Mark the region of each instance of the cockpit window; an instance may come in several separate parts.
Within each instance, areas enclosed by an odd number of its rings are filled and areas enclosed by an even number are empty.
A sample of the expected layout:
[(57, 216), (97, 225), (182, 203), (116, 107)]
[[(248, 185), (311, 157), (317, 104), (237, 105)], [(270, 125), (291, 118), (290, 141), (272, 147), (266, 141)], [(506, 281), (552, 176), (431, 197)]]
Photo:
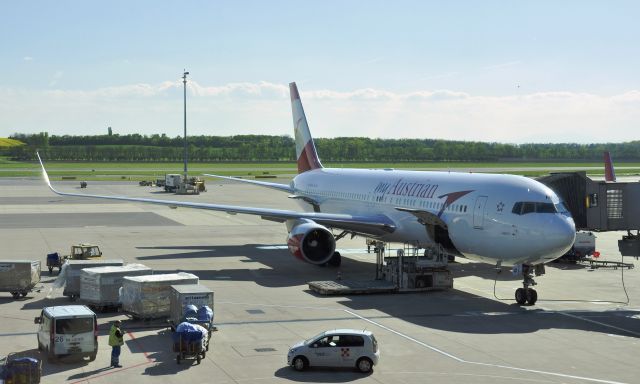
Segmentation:
[(555, 204), (555, 207), (558, 212), (566, 216), (571, 217), (571, 214), (567, 208), (564, 202), (560, 202), (557, 204)]
[(535, 212), (535, 209), (536, 203), (532, 202), (524, 202), (523, 204), (522, 215)]
[(556, 213), (560, 211), (553, 203), (531, 202), (516, 202), (512, 210), (512, 213), (520, 215), (524, 215), (530, 213)]

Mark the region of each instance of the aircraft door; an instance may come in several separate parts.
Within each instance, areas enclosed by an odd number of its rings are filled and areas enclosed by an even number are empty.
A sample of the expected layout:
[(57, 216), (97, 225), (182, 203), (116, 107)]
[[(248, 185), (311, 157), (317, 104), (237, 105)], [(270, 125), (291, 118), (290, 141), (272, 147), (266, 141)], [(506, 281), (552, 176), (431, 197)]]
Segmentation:
[(474, 208), (473, 219), (473, 224), (475, 229), (483, 229), (484, 221), (484, 216), (487, 199), (487, 196), (479, 196), (476, 200)]

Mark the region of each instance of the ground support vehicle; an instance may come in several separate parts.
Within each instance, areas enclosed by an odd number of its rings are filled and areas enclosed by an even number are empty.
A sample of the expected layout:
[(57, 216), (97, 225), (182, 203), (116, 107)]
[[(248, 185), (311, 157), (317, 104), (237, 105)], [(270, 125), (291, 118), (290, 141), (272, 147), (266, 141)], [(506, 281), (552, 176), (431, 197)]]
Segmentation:
[(6, 384), (35, 384), (39, 383), (42, 375), (42, 364), (39, 359), (29, 356), (23, 356), (19, 353), (10, 353), (7, 357), (0, 361), (0, 380)]
[(59, 274), (65, 259), (56, 252), (52, 253), (47, 254), (46, 265), (49, 271), (50, 276), (53, 272), (53, 268), (58, 268), (58, 272)]
[(58, 268), (58, 272), (60, 273), (62, 266), (66, 260), (72, 259), (73, 260), (86, 260), (99, 258), (103, 255), (98, 245), (80, 243), (71, 246), (70, 255), (61, 256), (58, 252), (47, 254), (46, 264), (50, 275), (52, 274), (54, 268)]
[(364, 373), (369, 373), (378, 362), (380, 354), (376, 338), (370, 331), (349, 329), (339, 329), (323, 332), (309, 339), (294, 344), (288, 351), (287, 360), (288, 364), (296, 370), (301, 371), (313, 366), (324, 367), (353, 367)]
[(98, 348), (98, 327), (96, 314), (84, 305), (68, 305), (64, 306), (45, 307), (39, 316), (34, 319), (34, 323), (39, 325), (37, 333), (38, 350), (44, 354), (51, 363), (59, 357), (71, 356), (84, 358), (89, 357), (90, 361), (95, 360)]
[(593, 232), (587, 231), (577, 231), (573, 247), (565, 254), (559, 258), (555, 260), (556, 262), (563, 261), (571, 263), (575, 263), (587, 257), (590, 257), (596, 255), (596, 237)]
[(29, 292), (33, 291), (36, 286), (40, 282), (41, 266), (41, 261), (23, 260), (0, 260), (0, 292), (10, 292), (14, 299), (21, 297), (25, 297)]
[(198, 364), (205, 358), (208, 349), (209, 339), (208, 334), (206, 329), (196, 324), (192, 324), (187, 322), (183, 322), (178, 325), (172, 336), (173, 342), (173, 352), (177, 352), (176, 359), (177, 364), (179, 364), (183, 361), (189, 359), (196, 360)]
[(179, 187), (182, 183), (182, 175), (178, 174), (166, 174), (165, 177), (164, 188), (166, 192), (175, 192)]

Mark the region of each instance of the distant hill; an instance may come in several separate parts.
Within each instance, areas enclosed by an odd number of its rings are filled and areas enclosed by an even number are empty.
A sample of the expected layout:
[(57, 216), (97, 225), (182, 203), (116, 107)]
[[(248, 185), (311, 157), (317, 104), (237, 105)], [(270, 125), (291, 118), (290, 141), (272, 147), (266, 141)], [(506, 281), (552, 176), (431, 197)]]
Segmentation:
[(7, 138), (0, 138), (0, 147), (4, 148), (8, 147), (12, 147), (25, 145), (26, 144), (18, 140)]

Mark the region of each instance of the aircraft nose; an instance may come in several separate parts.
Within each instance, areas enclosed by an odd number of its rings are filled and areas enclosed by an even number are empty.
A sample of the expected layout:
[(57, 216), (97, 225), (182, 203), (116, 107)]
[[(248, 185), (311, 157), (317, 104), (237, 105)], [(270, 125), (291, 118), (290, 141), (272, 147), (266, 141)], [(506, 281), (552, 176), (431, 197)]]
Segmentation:
[(555, 255), (555, 257), (559, 257), (566, 253), (574, 244), (576, 231), (574, 222), (572, 218), (561, 215), (557, 215), (551, 223), (550, 222), (545, 231), (546, 237), (545, 242), (551, 253)]

